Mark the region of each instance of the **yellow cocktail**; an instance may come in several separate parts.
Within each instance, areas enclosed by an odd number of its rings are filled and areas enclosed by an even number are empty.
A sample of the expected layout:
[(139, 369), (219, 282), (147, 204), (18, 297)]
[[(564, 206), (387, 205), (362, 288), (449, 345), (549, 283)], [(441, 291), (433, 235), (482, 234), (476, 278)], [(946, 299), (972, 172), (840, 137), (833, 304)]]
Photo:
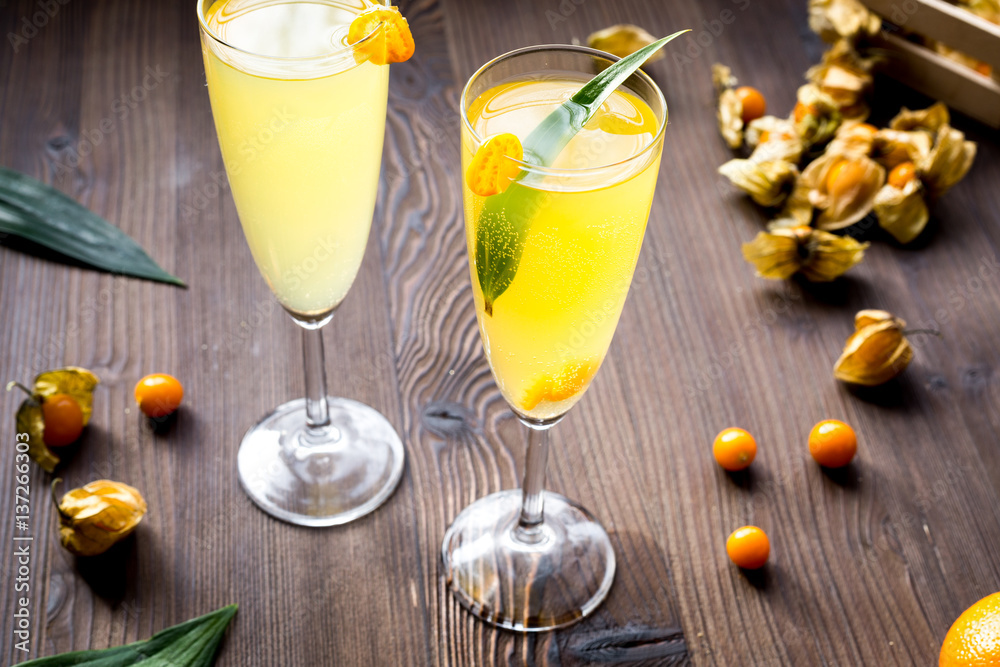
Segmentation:
[[(659, 166), (660, 150), (643, 150), (652, 145), (661, 125), (649, 105), (634, 94), (616, 90), (598, 113), (568, 144), (548, 170), (539, 170), (529, 186), (539, 194), (522, 198), (535, 211), (525, 237), (520, 263), (509, 286), (487, 314), (475, 263), (477, 230), (474, 224), (466, 225), (476, 309), (486, 354), (501, 392), (518, 413), (540, 420), (563, 414), (582, 396), (605, 356), (627, 295), (646, 225)], [(463, 165), (466, 169), (478, 144), (474, 134), (487, 137), (506, 132), (524, 136), (585, 83), (585, 78), (547, 78), (536, 81), (504, 83), (481, 94), (467, 109), (469, 125), (463, 132)], [(501, 228), (506, 224), (506, 215), (480, 220), (485, 200), (464, 187), (465, 218)], [(629, 159), (643, 151), (648, 154), (641, 160)]]
[[(650, 211), (662, 150), (667, 105), (650, 78), (635, 71), (651, 51), (640, 52), (615, 64), (598, 51), (573, 46), (541, 46), (514, 51), (484, 65), (468, 82), (462, 95), (462, 143), (464, 211), (472, 288), (483, 347), (501, 393), (529, 431), (522, 488), (494, 492), (465, 507), (447, 530), (441, 551), (447, 580), (457, 599), (478, 617), (500, 626), (521, 631), (541, 631), (568, 625), (593, 612), (610, 590), (616, 566), (609, 535), (585, 508), (544, 488), (549, 429), (584, 395), (606, 355), (629, 289)], [(671, 38), (663, 38), (649, 47), (660, 48)]]
[(375, 409), (350, 399), (327, 397), (321, 327), (329, 322), (357, 275), (367, 243), (376, 199), (384, 134), (390, 62), (400, 62), (413, 54), (413, 42), (406, 22), (395, 9), (362, 0), (199, 0), (198, 8), (208, 89), (222, 154), (240, 220), (256, 264), (278, 300), (302, 328), (306, 397), (282, 404), (245, 434), (237, 456), (238, 477), (249, 496), (270, 515), (301, 525), (326, 526), (348, 522), (375, 509), (391, 495), (403, 472), (404, 450), (394, 427)]
[[(359, 269), (371, 225), (377, 190), (385, 122), (389, 68), (368, 63), (357, 64), (345, 41), (350, 23), (365, 6), (360, 2), (251, 3), (246, 0), (216, 0), (205, 13), (206, 24), (222, 41), (240, 51), (218, 47), (212, 40), (203, 40), (206, 74), (219, 141), (242, 226), (256, 264), (283, 306), (305, 319), (324, 317), (344, 299)], [(338, 58), (329, 55), (334, 48), (344, 51)]]

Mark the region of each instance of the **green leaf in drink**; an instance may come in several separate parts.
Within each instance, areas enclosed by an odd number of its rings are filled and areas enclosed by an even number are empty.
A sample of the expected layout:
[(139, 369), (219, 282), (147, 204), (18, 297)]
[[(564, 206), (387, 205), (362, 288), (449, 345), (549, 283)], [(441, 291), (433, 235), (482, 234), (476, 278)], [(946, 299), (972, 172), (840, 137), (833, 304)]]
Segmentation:
[[(544, 207), (547, 193), (534, 186), (542, 179), (536, 174), (524, 171), (501, 193), (486, 198), (476, 226), (476, 263), (477, 275), (484, 298), (486, 314), (492, 316), (494, 302), (507, 290), (513, 280), (522, 256), (528, 229), (537, 212)], [(652, 55), (666, 44), (689, 30), (683, 30), (661, 39), (614, 63), (587, 83), (569, 99), (550, 113), (524, 140), (524, 162), (540, 166), (550, 166), (566, 146), (593, 116), (610, 95)]]
[(213, 664), (217, 648), (226, 629), (237, 610), (237, 605), (232, 604), (205, 615), (166, 629), (145, 640), (123, 646), (105, 649), (73, 652), (33, 660), (19, 664), (19, 667), (124, 667), (134, 665), (145, 667), (209, 667)]
[(101, 270), (182, 286), (183, 282), (157, 265), (137, 242), (119, 229), (58, 190), (24, 174), (4, 167), (0, 167), (0, 232), (14, 235)]

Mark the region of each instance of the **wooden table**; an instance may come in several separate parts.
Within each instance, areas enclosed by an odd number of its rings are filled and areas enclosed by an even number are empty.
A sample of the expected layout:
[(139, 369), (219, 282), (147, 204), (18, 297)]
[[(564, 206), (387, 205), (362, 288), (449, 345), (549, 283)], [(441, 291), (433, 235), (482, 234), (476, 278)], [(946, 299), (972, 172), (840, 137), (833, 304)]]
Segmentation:
[[(105, 476), (131, 483), (144, 492), (150, 510), (132, 543), (95, 562), (74, 559), (57, 544), (53, 508), (44, 501), (50, 477), (36, 469), (31, 476), (34, 542), (30, 597), (34, 621), (30, 656), (124, 643), (233, 601), (241, 605), (217, 663), (226, 666), (631, 664), (764, 665), (929, 665), (954, 617), (978, 598), (1000, 589), (1000, 264), (1000, 152), (996, 135), (959, 116), (954, 123), (981, 144), (970, 176), (934, 207), (933, 231), (912, 248), (877, 242), (850, 276), (826, 287), (758, 280), (739, 252), (767, 217), (714, 172), (730, 155), (715, 127), (709, 65), (719, 59), (763, 92), (778, 114), (790, 108), (804, 71), (824, 48), (807, 29), (805, 0), (511, 0), (417, 0), (403, 4), (419, 48), (411, 62), (393, 67), (380, 201), (364, 264), (351, 294), (326, 332), (330, 389), (384, 411), (403, 437), (408, 459), (401, 487), (379, 511), (345, 527), (313, 531), (274, 521), (250, 504), (236, 480), (237, 443), (256, 417), (303, 392), (298, 332), (276, 305), (251, 259), (225, 182), (206, 92), (193, 2), (96, 0), (62, 4), (25, 43), (0, 47), (0, 162), (55, 184), (135, 237), (168, 269), (190, 282), (187, 290), (99, 274), (0, 248), (0, 377), (28, 382), (40, 370), (75, 363), (101, 376), (94, 417), (77, 456), (60, 472), (71, 487)], [(583, 403), (556, 429), (547, 485), (592, 509), (611, 533), (620, 566), (610, 598), (592, 617), (564, 631), (530, 637), (495, 631), (461, 609), (444, 586), (439, 555), (443, 532), (462, 507), (485, 494), (518, 485), (525, 437), (496, 390), (480, 346), (469, 284), (459, 187), (457, 108), (462, 83), (485, 60), (518, 46), (571, 40), (624, 20), (660, 34), (691, 26), (697, 34), (669, 47), (667, 59), (649, 67), (672, 107), (664, 162), (635, 282), (604, 369)], [(860, 308), (884, 308), (943, 335), (915, 339), (916, 360), (901, 378), (876, 391), (853, 392), (833, 380), (830, 370)], [(131, 392), (137, 378), (157, 370), (174, 373), (186, 384), (185, 406), (169, 433), (153, 434), (134, 408)], [(826, 417), (843, 418), (860, 432), (859, 456), (846, 473), (825, 475), (810, 459), (804, 442), (811, 425)], [(730, 530), (751, 522), (771, 534), (773, 559), (761, 575), (746, 577), (728, 563), (723, 544)], [(734, 423), (754, 432), (761, 448), (751, 473), (731, 478), (715, 464), (708, 449), (716, 432)], [(2, 521), (2, 661), (25, 659), (11, 647), (13, 519)], [(22, 34), (40, 8), (36, 0), (5, 0), (0, 35)], [(875, 120), (884, 123), (901, 104), (927, 101), (882, 80)], [(20, 396), (3, 397), (4, 471), (12, 471), (13, 415)], [(0, 516), (12, 518), (13, 473), (0, 478)]]

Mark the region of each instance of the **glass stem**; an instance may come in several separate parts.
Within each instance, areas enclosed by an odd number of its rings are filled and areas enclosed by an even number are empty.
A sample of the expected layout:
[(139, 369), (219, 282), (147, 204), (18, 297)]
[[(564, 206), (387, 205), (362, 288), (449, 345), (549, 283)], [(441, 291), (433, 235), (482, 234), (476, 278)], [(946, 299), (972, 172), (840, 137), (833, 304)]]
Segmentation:
[(549, 430), (553, 424), (529, 424), (528, 445), (522, 489), (522, 505), (518, 525), (514, 531), (515, 538), (525, 543), (538, 543), (543, 537), (540, 527), (543, 521), (544, 498), (543, 491), (547, 458), (549, 446)]
[(311, 433), (317, 433), (324, 430), (330, 423), (327, 401), (327, 393), (325, 369), (325, 357), (321, 329), (317, 328), (303, 328), (302, 333), (304, 371), (306, 394), (307, 429)]

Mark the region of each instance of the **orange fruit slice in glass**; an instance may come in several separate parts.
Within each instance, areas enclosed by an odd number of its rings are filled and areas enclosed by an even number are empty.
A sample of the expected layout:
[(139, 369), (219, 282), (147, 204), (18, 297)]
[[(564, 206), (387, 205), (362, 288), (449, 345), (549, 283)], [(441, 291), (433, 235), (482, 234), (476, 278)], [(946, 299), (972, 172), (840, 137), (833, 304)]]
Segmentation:
[(521, 408), (527, 411), (533, 410), (543, 401), (557, 403), (573, 397), (587, 387), (598, 369), (599, 363), (591, 360), (568, 364), (555, 376), (545, 376), (538, 378), (532, 386), (524, 394), (521, 401)]
[(523, 158), (523, 149), (519, 139), (511, 133), (503, 133), (491, 137), (481, 145), (474, 155), (466, 172), (466, 182), (471, 191), (478, 196), (486, 197), (503, 193), (521, 171), (519, 163)]
[(350, 25), (348, 35), (348, 44), (355, 45), (355, 59), (359, 64), (367, 60), (376, 65), (381, 65), (406, 61), (413, 55), (415, 48), (414, 40), (407, 21), (396, 7), (374, 6), (358, 14)]

